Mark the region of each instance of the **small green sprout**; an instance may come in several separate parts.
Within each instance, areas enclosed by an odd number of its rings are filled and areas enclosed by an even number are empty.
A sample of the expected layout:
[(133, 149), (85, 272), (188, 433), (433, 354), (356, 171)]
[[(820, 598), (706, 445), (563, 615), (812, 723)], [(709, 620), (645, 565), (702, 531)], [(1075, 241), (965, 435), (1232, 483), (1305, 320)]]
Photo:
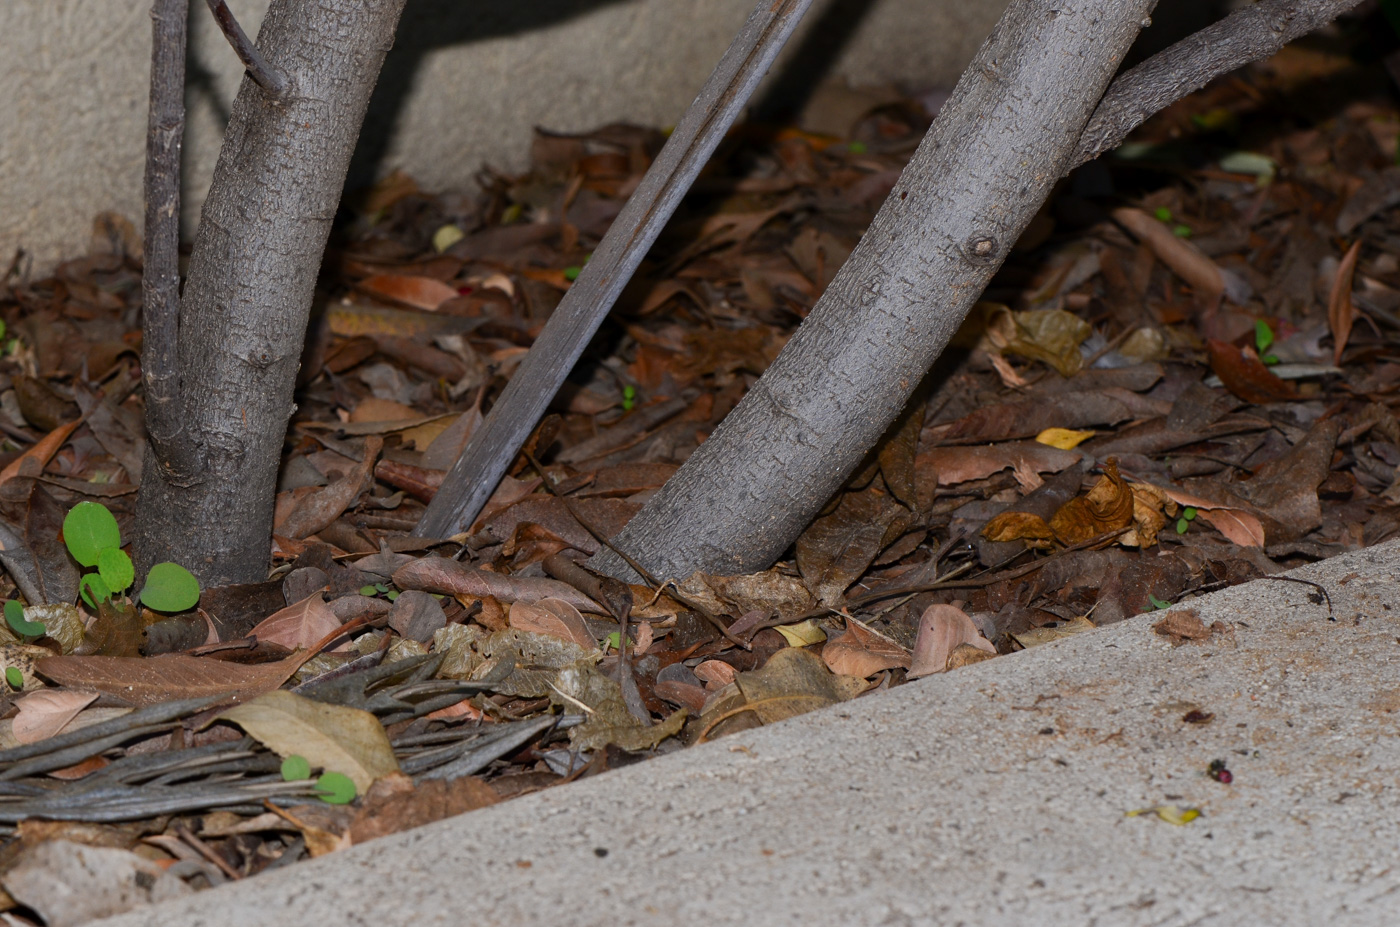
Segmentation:
[(1266, 353), (1275, 340), (1275, 334), (1268, 322), (1262, 319), (1257, 319), (1254, 326), (1255, 332), (1255, 345), (1261, 361), (1267, 365), (1278, 364), (1280, 359), (1275, 355)]
[(564, 277), (567, 281), (572, 282), (576, 281), (581, 272), (582, 268), (580, 265), (572, 265), (564, 269), (563, 274)]
[(1163, 206), (1155, 209), (1154, 214), (1155, 218), (1164, 223), (1171, 222), (1173, 214), (1169, 208)]
[(374, 585), (364, 585), (358, 591), (360, 596), (373, 597), (379, 592)]
[[(121, 550), (120, 528), (113, 514), (101, 503), (80, 502), (69, 511), (63, 522), (62, 538), (73, 559), (85, 568), (97, 567), (97, 574), (85, 574), (80, 580), (79, 590), (83, 601), (93, 608), (130, 588), (135, 580), (134, 567), (128, 554)], [(167, 562), (154, 565), (147, 575), (145, 584), (138, 597), (145, 606), (155, 611), (168, 612), (186, 611), (196, 605), (200, 595), (199, 582), (186, 568)]]
[(625, 411), (631, 411), (636, 405), (637, 390), (631, 384), (624, 386), (622, 406)]
[(298, 781), (310, 778), (311, 767), (309, 762), (304, 756), (293, 754), (285, 758), (281, 765), (280, 771), (284, 781)]
[(317, 790), (321, 792), (321, 800), (329, 804), (349, 804), (356, 796), (356, 788), (354, 782), (346, 775), (336, 772), (325, 772), (316, 781)]
[(1175, 224), (1172, 229), (1173, 235), (1179, 238), (1189, 238), (1194, 233), (1190, 226), (1183, 224)]
[(1162, 600), (1149, 593), (1148, 598), (1154, 609), (1161, 610), (1167, 609), (1171, 607), (1171, 603)]
[(848, 144), (847, 149), (851, 154), (860, 155), (865, 154), (868, 149), (864, 142), (857, 141), (853, 141)]
[(24, 685), (24, 679), (23, 674), (17, 667), (12, 666), (5, 668), (5, 677), (6, 681), (10, 687), (16, 690), (22, 690)]
[(1188, 530), (1190, 523), (1198, 516), (1198, 509), (1188, 506), (1183, 509), (1181, 516), (1176, 523), (1176, 530), (1178, 534), (1184, 534)]
[(47, 632), (46, 626), (39, 622), (29, 621), (24, 618), (24, 606), (17, 600), (7, 600), (4, 606), (4, 610), (6, 622), (13, 631), (27, 642), (44, 636)]

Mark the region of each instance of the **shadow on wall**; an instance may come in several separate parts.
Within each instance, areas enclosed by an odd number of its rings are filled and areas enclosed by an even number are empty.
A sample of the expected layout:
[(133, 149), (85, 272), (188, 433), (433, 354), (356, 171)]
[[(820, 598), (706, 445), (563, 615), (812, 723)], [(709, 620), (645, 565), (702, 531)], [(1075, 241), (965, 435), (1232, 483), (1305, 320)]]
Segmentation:
[[(408, 0), (393, 49), (387, 57), (369, 109), (347, 182), (350, 189), (373, 182), (387, 150), (405, 100), (413, 90), (417, 73), (426, 54), (445, 47), (519, 34), (565, 21), (628, 0), (535, 0), (529, 4), (511, 0), (478, 0), (466, 5), (457, 0)], [(800, 110), (813, 89), (827, 78), (864, 18), (878, 0), (816, 0), (805, 33), (755, 103), (755, 112), (765, 120), (782, 119)], [(1228, 0), (1177, 0), (1161, 5), (1152, 25), (1134, 47), (1130, 63), (1152, 54), (1222, 15)], [(196, 88), (203, 72), (198, 62), (192, 61), (189, 73)], [(906, 0), (913, 9), (929, 0)]]
[(414, 89), (416, 74), (425, 55), (444, 47), (515, 35), (559, 23), (626, 0), (533, 0), (527, 4), (514, 0), (474, 0), (470, 4), (455, 0), (409, 0), (403, 13), (393, 49), (386, 58), (368, 110), (357, 149), (350, 165), (347, 187), (351, 189), (372, 183), (393, 136), (403, 103)]

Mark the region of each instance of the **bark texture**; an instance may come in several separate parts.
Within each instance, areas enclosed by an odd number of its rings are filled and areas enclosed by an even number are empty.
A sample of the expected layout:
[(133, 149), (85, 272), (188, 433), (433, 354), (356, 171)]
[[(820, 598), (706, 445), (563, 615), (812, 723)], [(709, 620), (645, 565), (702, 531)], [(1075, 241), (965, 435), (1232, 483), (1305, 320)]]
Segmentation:
[[(764, 568), (780, 556), (893, 421), (1061, 175), (1088, 119), (1156, 0), (1013, 0), (959, 83), (864, 237), (782, 353), (734, 411), (614, 541), (659, 577), (684, 577), (697, 570), (729, 575)], [(603, 550), (590, 564), (620, 577), (632, 572), (615, 554)]]
[(229, 126), (196, 237), (179, 317), (177, 382), (170, 392), (172, 430), (152, 434), (143, 473), (136, 542), (138, 565), (171, 559), (191, 569), (205, 584), (262, 580), (267, 567), (277, 467), (293, 400), (294, 383), (319, 265), (370, 96), (405, 0), (274, 0), (263, 23), (257, 46), (268, 62), (287, 76), (288, 90), (275, 101), (246, 77), (233, 106)]

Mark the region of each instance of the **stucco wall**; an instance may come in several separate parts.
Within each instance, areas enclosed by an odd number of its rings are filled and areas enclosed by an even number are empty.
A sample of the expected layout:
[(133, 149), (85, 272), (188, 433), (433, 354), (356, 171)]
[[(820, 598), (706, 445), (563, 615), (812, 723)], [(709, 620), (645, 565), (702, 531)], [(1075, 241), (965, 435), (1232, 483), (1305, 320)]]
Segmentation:
[[(747, 0), (410, 0), (397, 43), (386, 65), (354, 166), (353, 181), (401, 167), (430, 189), (466, 186), (482, 163), (509, 170), (525, 165), (532, 125), (570, 132), (621, 119), (654, 124), (674, 124), (754, 4)], [(85, 249), (93, 214), (110, 209), (139, 222), (150, 33), (148, 0), (0, 0), (0, 242), (0, 264), (22, 246), (40, 268)], [(789, 92), (814, 78), (845, 78), (857, 86), (899, 82), (927, 87), (952, 83), (1005, 6), (1005, 0), (818, 0), (769, 83), (770, 92)], [(188, 126), (186, 138), (186, 235), (190, 231), (214, 165), (227, 109), (242, 74), (235, 58), (216, 31), (203, 2), (193, 0)], [(252, 35), (268, 0), (232, 0), (230, 5)]]

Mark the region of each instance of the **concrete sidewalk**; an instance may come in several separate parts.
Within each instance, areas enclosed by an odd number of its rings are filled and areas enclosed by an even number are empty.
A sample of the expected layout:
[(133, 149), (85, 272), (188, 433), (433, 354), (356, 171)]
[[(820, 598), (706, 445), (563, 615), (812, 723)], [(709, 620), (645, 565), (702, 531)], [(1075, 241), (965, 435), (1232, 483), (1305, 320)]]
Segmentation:
[[(677, 924), (936, 925), (1396, 925), (1400, 920), (1400, 547), (1391, 543), (1289, 574), (1325, 584), (1336, 621), (1310, 586), (1268, 579), (1216, 593), (1193, 604), (1201, 619), (1233, 625), (1234, 638), (1173, 646), (1151, 630), (1153, 615), (982, 664), (396, 836), (193, 897), (99, 922), (107, 927), (268, 927), (272, 925), (668, 925)], [(1182, 827), (1125, 812), (1167, 804), (1200, 808), (1202, 817)], [(1224, 786), (1205, 775), (1212, 759), (1226, 760), (1235, 782)], [(1182, 720), (1192, 710), (1215, 715), (1207, 724)]]

